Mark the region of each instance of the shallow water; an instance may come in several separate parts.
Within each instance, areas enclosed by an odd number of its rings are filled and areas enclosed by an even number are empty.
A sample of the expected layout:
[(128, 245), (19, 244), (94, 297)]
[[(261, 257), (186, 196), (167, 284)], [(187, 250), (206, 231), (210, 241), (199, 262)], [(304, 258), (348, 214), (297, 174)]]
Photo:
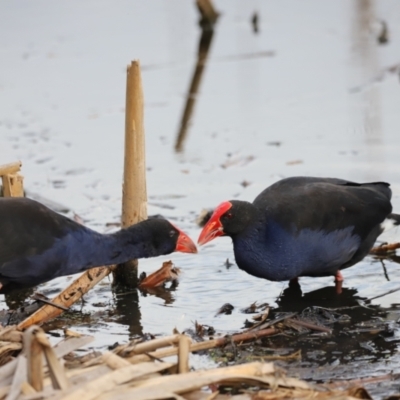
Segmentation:
[[(120, 217), (124, 124), (125, 67), (132, 58), (141, 60), (145, 97), (149, 214), (161, 214), (174, 221), (195, 239), (200, 231), (195, 220), (201, 209), (215, 206), (221, 201), (233, 198), (251, 200), (265, 187), (283, 177), (298, 175), (335, 176), (357, 181), (385, 180), (392, 183), (394, 210), (400, 210), (400, 147), (399, 78), (400, 4), (394, 0), (361, 0), (328, 2), (291, 0), (275, 2), (228, 0), (215, 2), (221, 15), (216, 27), (187, 137), (179, 154), (174, 147), (189, 85), (195, 67), (200, 34), (197, 11), (192, 3), (184, 0), (143, 2), (139, 1), (79, 1), (60, 2), (18, 0), (0, 4), (3, 21), (0, 27), (0, 164), (22, 159), (26, 191), (63, 204), (81, 217), (88, 226), (104, 232), (108, 223), (118, 222)], [(183, 270), (178, 287), (159, 296), (137, 293), (113, 293), (107, 279), (85, 297), (86, 303), (73, 307), (83, 312), (68, 321), (74, 330), (96, 334), (95, 347), (102, 348), (141, 333), (169, 334), (175, 326), (179, 331), (191, 328), (196, 320), (224, 332), (239, 330), (247, 317), (239, 311), (255, 301), (275, 306), (287, 283), (268, 282), (251, 277), (236, 267), (225, 268), (226, 259), (234, 262), (230, 239), (222, 238), (203, 247), (197, 256), (178, 254), (140, 262), (140, 271), (150, 272), (160, 267), (163, 261), (170, 259)], [(356, 297), (370, 298), (400, 285), (400, 265), (385, 260), (388, 280), (379, 261), (368, 258), (344, 273), (346, 288), (351, 291), (346, 301), (353, 302)], [(389, 355), (373, 348), (364, 352), (365, 360), (341, 360), (355, 370), (370, 371), (369, 354), (375, 354), (373, 367), (382, 374), (400, 370), (397, 346)], [(398, 292), (372, 301), (393, 324), (395, 337), (399, 340)], [(309, 293), (333, 285), (332, 278), (302, 278), (302, 293)], [(56, 292), (67, 285), (69, 278), (60, 278), (39, 288), (44, 293)], [(377, 43), (383, 21), (387, 22), (389, 42), (384, 44)], [(215, 316), (219, 307), (229, 301), (235, 308), (232, 314)], [(254, 34), (250, 21), (255, 10), (259, 16), (259, 32)], [(334, 307), (335, 297), (324, 301), (318, 296), (311, 301)], [(400, 231), (394, 231), (384, 239), (399, 241)], [(385, 388), (380, 394), (396, 390), (393, 385)], [(285, 306), (297, 304), (298, 297)]]

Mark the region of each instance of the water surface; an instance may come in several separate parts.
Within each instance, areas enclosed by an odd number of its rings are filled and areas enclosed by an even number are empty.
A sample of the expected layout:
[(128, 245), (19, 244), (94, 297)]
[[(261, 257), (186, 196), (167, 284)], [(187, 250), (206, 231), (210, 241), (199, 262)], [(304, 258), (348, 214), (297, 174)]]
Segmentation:
[[(109, 231), (107, 225), (120, 219), (124, 123), (125, 66), (133, 59), (141, 60), (144, 87), (149, 214), (161, 214), (174, 221), (195, 239), (201, 231), (194, 221), (202, 208), (214, 207), (222, 201), (233, 198), (251, 200), (268, 185), (284, 177), (296, 175), (332, 176), (358, 181), (384, 180), (392, 183), (394, 210), (400, 210), (400, 136), (399, 90), (400, 4), (394, 0), (363, 0), (323, 2), (286, 0), (277, 2), (228, 0), (215, 2), (221, 15), (216, 27), (187, 135), (180, 152), (175, 152), (174, 148), (187, 93), (196, 63), (200, 35), (196, 7), (189, 1), (79, 1), (59, 2), (19, 0), (0, 4), (3, 21), (0, 27), (0, 164), (22, 159), (26, 190), (62, 204), (81, 216), (87, 225), (102, 232)], [(140, 261), (140, 271), (150, 272), (160, 267), (163, 261), (170, 259), (182, 270), (179, 286), (158, 296), (136, 292), (113, 293), (107, 278), (85, 297), (85, 303), (73, 308), (83, 312), (70, 322), (72, 330), (96, 334), (95, 348), (103, 348), (115, 342), (124, 342), (137, 333), (168, 334), (175, 328), (181, 331), (193, 327), (194, 321), (214, 326), (220, 333), (241, 329), (246, 316), (239, 311), (255, 301), (279, 306), (286, 283), (269, 282), (249, 276), (234, 265), (227, 270), (226, 261), (234, 262), (230, 239), (222, 238), (205, 246), (196, 256), (180, 254)], [(349, 301), (370, 298), (400, 285), (399, 263), (385, 260), (386, 276), (380, 261), (368, 257), (356, 266), (343, 272)], [(400, 370), (397, 343), (387, 354), (373, 341), (359, 357), (348, 360), (338, 357), (339, 362), (352, 367), (356, 376), (360, 366), (383, 373)], [(395, 293), (372, 301), (373, 305), (393, 326), (394, 334), (398, 341), (399, 294)], [(334, 286), (331, 278), (302, 278), (301, 283), (303, 295)], [(70, 282), (69, 278), (61, 278), (40, 287), (43, 293), (56, 293)], [(231, 315), (215, 316), (217, 309), (227, 301), (236, 307)], [(314, 305), (334, 306), (336, 298), (312, 297)], [(379, 43), (383, 20), (388, 25), (388, 43)], [(255, 34), (250, 21), (255, 11), (259, 17), (259, 32)], [(385, 239), (398, 241), (400, 233), (394, 231)], [(299, 302), (298, 297), (284, 305), (288, 309)], [(350, 341), (348, 346), (359, 349), (359, 342)], [(321, 357), (319, 362), (330, 364), (332, 359)], [(382, 392), (395, 391), (393, 384)]]

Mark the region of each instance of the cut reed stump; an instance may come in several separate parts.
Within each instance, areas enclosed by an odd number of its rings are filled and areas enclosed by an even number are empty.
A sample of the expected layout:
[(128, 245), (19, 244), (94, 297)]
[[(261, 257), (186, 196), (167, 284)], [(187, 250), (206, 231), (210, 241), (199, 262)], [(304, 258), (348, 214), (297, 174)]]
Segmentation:
[[(145, 157), (143, 119), (143, 95), (139, 61), (133, 61), (127, 71), (126, 119), (125, 138), (125, 151), (123, 197), (122, 226), (126, 227), (147, 218), (147, 198), (145, 176)], [(73, 304), (105, 277), (115, 270), (114, 278), (116, 283), (136, 287), (138, 283), (137, 270), (137, 262), (133, 262), (133, 265), (126, 264), (119, 266), (99, 267), (90, 269), (84, 273), (53, 299), (52, 303), (69, 308)], [(57, 307), (47, 304), (19, 324), (18, 329), (25, 329), (34, 324), (40, 325), (58, 316), (63, 312), (62, 308)]]
[(22, 164), (20, 161), (0, 166), (0, 176), (2, 179), (2, 193), (4, 197), (24, 197), (23, 180), (23, 176), (19, 174)]
[[(140, 67), (140, 63), (136, 60), (131, 63), (127, 69), (126, 103), (125, 120), (125, 145), (124, 168), (123, 193), (122, 206), (122, 217), (121, 224), (124, 229), (147, 218), (147, 200), (146, 177), (145, 150), (144, 117), (143, 93)], [(138, 284), (138, 260), (132, 260), (119, 266), (113, 270), (114, 284), (137, 288)]]
[(217, 20), (219, 16), (219, 14), (216, 10), (211, 0), (196, 0), (196, 4), (201, 16), (200, 25), (205, 26), (203, 25), (207, 25), (212, 26)]

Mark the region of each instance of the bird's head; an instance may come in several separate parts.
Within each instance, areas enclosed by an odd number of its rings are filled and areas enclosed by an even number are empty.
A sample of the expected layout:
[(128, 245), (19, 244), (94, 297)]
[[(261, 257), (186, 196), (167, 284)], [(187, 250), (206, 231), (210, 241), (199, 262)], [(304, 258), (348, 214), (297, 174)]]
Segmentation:
[(198, 239), (198, 244), (202, 245), (214, 239), (219, 236), (230, 236), (232, 237), (241, 232), (245, 229), (253, 219), (254, 215), (254, 208), (252, 204), (244, 201), (231, 200), (221, 203), (214, 211), (214, 212), (202, 230)]
[(197, 249), (196, 246), (189, 236), (173, 224), (168, 221), (169, 220), (159, 218), (145, 220), (147, 227), (151, 245), (159, 255), (166, 254), (173, 252), (193, 253), (197, 253)]

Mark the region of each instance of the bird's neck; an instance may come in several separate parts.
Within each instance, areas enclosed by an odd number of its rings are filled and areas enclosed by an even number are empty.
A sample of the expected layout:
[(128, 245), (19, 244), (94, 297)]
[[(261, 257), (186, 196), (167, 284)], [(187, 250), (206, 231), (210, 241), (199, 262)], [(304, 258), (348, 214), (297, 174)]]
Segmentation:
[(75, 273), (83, 271), (96, 266), (106, 266), (123, 263), (133, 259), (156, 256), (155, 250), (151, 245), (151, 241), (147, 232), (140, 225), (135, 225), (112, 234), (101, 234), (87, 229), (83, 229), (79, 232), (75, 232), (71, 234), (69, 239), (71, 241), (69, 258), (69, 273)]
[(123, 229), (111, 235), (110, 242), (110, 249), (112, 253), (109, 255), (115, 257), (118, 259), (117, 263), (122, 263), (133, 259), (154, 257), (160, 255), (154, 247), (152, 233), (146, 228), (145, 221), (131, 226), (129, 228)]

